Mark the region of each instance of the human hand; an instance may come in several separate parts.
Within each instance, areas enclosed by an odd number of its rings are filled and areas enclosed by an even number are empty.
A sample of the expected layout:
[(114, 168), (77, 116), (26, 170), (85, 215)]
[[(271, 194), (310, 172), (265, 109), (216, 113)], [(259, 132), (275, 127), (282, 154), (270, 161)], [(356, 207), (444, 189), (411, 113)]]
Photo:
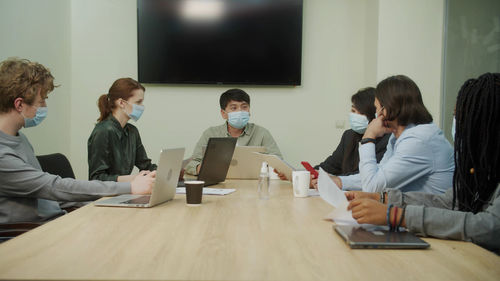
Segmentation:
[(185, 169), (181, 169), (179, 176), (179, 181), (183, 181), (184, 179), (184, 175)]
[(379, 137), (381, 137), (385, 134), (390, 133), (393, 131), (388, 127), (387, 127), (386, 123), (383, 119), (384, 117), (383, 115), (379, 115), (379, 116), (371, 121), (368, 126), (364, 134), (363, 138), (371, 138), (375, 139)]
[(330, 175), (329, 175), (331, 179), (332, 179), (339, 189), (342, 189), (342, 181), (338, 176)]
[(362, 198), (360, 199), (355, 199), (350, 202), (346, 210), (352, 210), (352, 217), (360, 224), (370, 224), (383, 225), (387, 224), (387, 210), (388, 206), (381, 203), (375, 200), (367, 198)]
[(318, 188), (318, 179), (316, 178), (311, 177), (310, 186), (310, 188), (313, 188), (317, 190)]
[(278, 176), (281, 180), (288, 180), (288, 179), (284, 173), (277, 171), (279, 170), (274, 169), (274, 171)]
[(131, 183), (131, 193), (134, 194), (151, 194), (152, 188), (155, 181), (156, 174), (156, 170), (152, 172), (145, 174), (147, 175), (142, 175), (140, 174), (134, 178), (134, 179)]
[(351, 201), (355, 199), (360, 199), (365, 198), (374, 199), (372, 200), (380, 201), (380, 194), (378, 193), (374, 193), (358, 191), (349, 191), (344, 193), (348, 201)]

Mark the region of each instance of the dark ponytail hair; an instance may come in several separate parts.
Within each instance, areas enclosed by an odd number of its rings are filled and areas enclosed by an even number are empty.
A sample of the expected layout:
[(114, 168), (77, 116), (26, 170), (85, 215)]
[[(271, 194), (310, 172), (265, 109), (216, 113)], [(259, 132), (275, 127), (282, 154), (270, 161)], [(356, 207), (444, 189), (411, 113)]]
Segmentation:
[(482, 210), (485, 204), (489, 202), (490, 198), (495, 191), (500, 180), (500, 73), (486, 73), (475, 79), (471, 79), (465, 82), (458, 93), (455, 117), (456, 121), (455, 148), (455, 168), (453, 186), (453, 209), (458, 203), (458, 210), (476, 213)]
[(105, 120), (112, 112), (116, 107), (115, 101), (119, 99), (128, 100), (132, 95), (132, 91), (139, 89), (145, 91), (145, 89), (140, 83), (135, 80), (131, 78), (121, 78), (116, 80), (110, 88), (107, 94), (104, 94), (99, 97), (97, 104), (100, 112), (100, 116), (97, 120), (98, 122)]

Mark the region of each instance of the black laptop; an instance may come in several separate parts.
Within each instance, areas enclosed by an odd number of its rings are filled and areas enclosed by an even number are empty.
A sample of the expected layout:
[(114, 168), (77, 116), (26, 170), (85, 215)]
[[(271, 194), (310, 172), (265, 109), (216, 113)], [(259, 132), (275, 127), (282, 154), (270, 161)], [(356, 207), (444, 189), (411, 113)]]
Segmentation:
[[(210, 138), (206, 147), (197, 179), (205, 182), (205, 186), (215, 185), (221, 182), (225, 181), (226, 177), (233, 155), (236, 146), (237, 138), (227, 137), (221, 138)], [(184, 182), (182, 181), (177, 184), (181, 187), (184, 186)]]
[(393, 232), (387, 231), (387, 227), (383, 227), (367, 226), (369, 227), (357, 226), (342, 225), (338, 226), (332, 226), (335, 230), (346, 242), (352, 249), (365, 249), (369, 248), (374, 249), (387, 249), (391, 248), (414, 249), (424, 249), (429, 247), (431, 245), (409, 232)]

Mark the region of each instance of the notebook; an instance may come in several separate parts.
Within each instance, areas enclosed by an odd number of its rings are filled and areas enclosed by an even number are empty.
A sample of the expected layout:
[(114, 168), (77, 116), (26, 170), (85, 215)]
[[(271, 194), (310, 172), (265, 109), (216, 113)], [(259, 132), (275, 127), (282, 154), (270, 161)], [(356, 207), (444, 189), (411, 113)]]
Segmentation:
[(262, 146), (236, 146), (234, 152), (227, 174), (226, 178), (231, 179), (258, 179), (260, 174), (260, 170), (262, 162), (262, 158), (255, 154), (254, 152), (266, 152), (266, 148)]
[(128, 207), (148, 208), (173, 199), (176, 192), (176, 188), (184, 155), (185, 148), (179, 148), (175, 149), (165, 149), (161, 151), (155, 182), (153, 186), (151, 195), (138, 195), (126, 194), (95, 202), (96, 207), (97, 206)]
[(290, 182), (292, 178), (292, 174), (296, 169), (289, 164), (285, 161), (277, 156), (276, 155), (266, 154), (255, 152), (255, 154), (259, 156), (261, 159), (261, 161), (265, 161), (272, 167), (281, 173), (284, 173), (287, 178)]
[(368, 248), (375, 249), (393, 249), (397, 248), (406, 249), (424, 249), (430, 247), (428, 243), (419, 238), (412, 233), (408, 232), (394, 232), (386, 231), (387, 227), (371, 226), (366, 226), (334, 225), (333, 227), (338, 234), (342, 237), (351, 248), (356, 249), (364, 249)]

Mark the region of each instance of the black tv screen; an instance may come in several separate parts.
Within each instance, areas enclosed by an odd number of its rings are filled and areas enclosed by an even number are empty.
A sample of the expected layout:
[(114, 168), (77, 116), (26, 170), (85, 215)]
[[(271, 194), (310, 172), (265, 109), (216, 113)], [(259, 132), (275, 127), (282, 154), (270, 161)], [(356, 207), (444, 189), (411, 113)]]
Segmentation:
[(143, 83), (204, 84), (242, 84), (265, 85), (301, 85), (302, 21), (302, 0), (138, 0), (138, 71), (139, 81)]

